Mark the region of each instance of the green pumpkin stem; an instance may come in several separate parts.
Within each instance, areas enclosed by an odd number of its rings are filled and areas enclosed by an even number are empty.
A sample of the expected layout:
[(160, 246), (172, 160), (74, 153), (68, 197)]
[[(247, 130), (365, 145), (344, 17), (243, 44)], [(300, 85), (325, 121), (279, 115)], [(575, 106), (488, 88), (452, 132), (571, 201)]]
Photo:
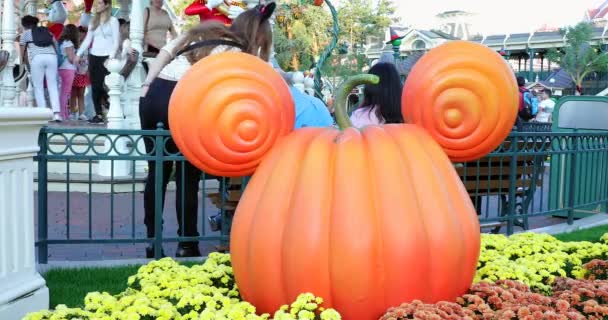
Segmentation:
[(378, 84), (380, 80), (378, 76), (370, 74), (361, 74), (350, 77), (339, 87), (335, 100), (335, 113), (336, 121), (340, 130), (344, 130), (348, 128), (353, 126), (347, 113), (347, 102), (348, 96), (354, 88), (360, 85), (374, 84)]

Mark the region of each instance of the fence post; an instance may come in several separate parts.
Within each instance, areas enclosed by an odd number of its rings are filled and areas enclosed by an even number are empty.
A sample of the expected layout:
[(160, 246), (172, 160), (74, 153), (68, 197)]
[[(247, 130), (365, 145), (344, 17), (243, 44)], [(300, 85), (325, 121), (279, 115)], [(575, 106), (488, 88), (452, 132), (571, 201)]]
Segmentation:
[(2, 42), (2, 50), (9, 52), (9, 58), (4, 69), (0, 74), (0, 95), (2, 100), (0, 100), (0, 107), (10, 108), (18, 105), (16, 97), (17, 97), (16, 86), (13, 74), (13, 69), (15, 65), (15, 58), (17, 54), (14, 43), (16, 37), (15, 4), (14, 0), (3, 0), (2, 26), (0, 34)]
[(37, 142), (40, 129), (51, 117), (50, 109), (43, 108), (21, 108), (17, 107), (5, 108), (0, 107), (0, 155), (0, 223), (0, 319), (21, 319), (26, 313), (48, 308), (49, 298), (49, 293), (44, 280), (36, 270), (36, 261), (34, 215), (34, 158), (39, 149)]
[(45, 128), (42, 128), (38, 138), (38, 144), (40, 149), (37, 156), (38, 168), (38, 235), (38, 261), (42, 264), (46, 264), (48, 259), (48, 247), (47, 243), (48, 237), (48, 191), (47, 186), (48, 176), (47, 163), (48, 141), (47, 133)]
[(513, 234), (513, 228), (515, 220), (516, 203), (517, 179), (517, 162), (518, 140), (518, 136), (516, 135), (512, 137), (510, 152), (511, 151), (510, 171), (509, 178), (510, 179), (509, 186), (508, 211), (507, 234), (509, 235)]
[(163, 130), (163, 124), (159, 122), (155, 134), (155, 144), (154, 142), (155, 150), (154, 158), (155, 164), (155, 174), (154, 197), (154, 215), (155, 222), (154, 237), (154, 256), (156, 260), (162, 257), (162, 229), (163, 220), (162, 222), (163, 206), (162, 190), (163, 176), (163, 158), (165, 146), (164, 136), (162, 134)]
[[(144, 36), (144, 12), (146, 5), (144, 0), (132, 0), (130, 10), (130, 29), (129, 31), (131, 43), (131, 47), (135, 49), (138, 53), (138, 61), (134, 69), (130, 75), (126, 80), (127, 84), (127, 96), (126, 100), (127, 104), (125, 108), (129, 110), (126, 116), (126, 126), (131, 129), (141, 129), (139, 114), (139, 103), (140, 95), (145, 77), (145, 72), (142, 64), (143, 58), (142, 54), (144, 50), (143, 40)], [(136, 161), (135, 166), (135, 173), (146, 173), (147, 161)], [(139, 148), (140, 150), (144, 150), (143, 139), (140, 139), (140, 145), (133, 145), (133, 149)], [(168, 5), (167, 0), (164, 5)]]
[(580, 136), (574, 136), (573, 141), (571, 157), (569, 181), (568, 192), (568, 206), (567, 223), (571, 226), (574, 222), (574, 206), (576, 182), (577, 171), (576, 169), (577, 163), (578, 149), (580, 144), (579, 141)]
[[(126, 93), (123, 92), (124, 86), (124, 79), (119, 73), (122, 67), (120, 61), (115, 59), (108, 59), (108, 69), (111, 73), (105, 77), (105, 83), (109, 89), (109, 96), (110, 108), (107, 115), (108, 124), (107, 125), (108, 129), (125, 129), (124, 111), (121, 102), (121, 96)], [(109, 160), (101, 160), (99, 163), (98, 175), (102, 176), (115, 178), (116, 177), (129, 177), (131, 167), (129, 161), (125, 160), (114, 160), (110, 158)], [(122, 139), (117, 135), (113, 134), (106, 137), (105, 141), (104, 152), (111, 156), (121, 154), (128, 154), (126, 143), (127, 139)]]

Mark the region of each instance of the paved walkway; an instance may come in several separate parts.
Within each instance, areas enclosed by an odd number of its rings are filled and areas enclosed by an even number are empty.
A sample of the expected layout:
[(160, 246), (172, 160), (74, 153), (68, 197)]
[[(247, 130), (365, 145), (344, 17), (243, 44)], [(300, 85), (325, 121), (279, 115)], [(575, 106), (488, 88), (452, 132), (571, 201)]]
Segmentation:
[[(68, 237), (73, 240), (100, 239), (144, 239), (146, 235), (146, 228), (143, 222), (144, 217), (143, 204), (143, 193), (133, 193), (114, 194), (112, 198), (111, 194), (94, 194), (90, 197), (91, 207), (91, 214), (89, 219), (89, 194), (72, 192), (69, 198), (69, 218), (67, 212), (67, 194), (63, 192), (49, 192), (48, 201), (48, 238), (54, 240), (63, 240)], [(145, 250), (146, 244), (138, 243), (127, 243), (123, 244), (55, 244), (49, 245), (48, 260), (69, 260), (73, 261), (88, 260), (122, 259), (145, 258)], [(165, 204), (163, 237), (177, 237), (177, 219), (175, 211), (175, 192), (168, 191)], [(219, 232), (211, 232), (206, 218), (216, 214), (219, 210), (206, 198), (204, 209), (200, 207), (201, 199), (199, 192), (199, 203), (198, 228), (202, 236), (220, 236)], [(200, 247), (204, 255), (215, 250), (215, 246), (219, 244), (218, 240), (200, 242)], [(165, 243), (164, 248), (167, 255), (174, 256), (177, 243)], [(38, 233), (38, 220), (36, 215), (36, 236)], [(36, 213), (37, 211), (37, 193), (36, 195)]]
[[(138, 193), (109, 194), (94, 194), (90, 197), (91, 205), (91, 214), (89, 220), (89, 196), (85, 193), (70, 192), (69, 203), (70, 210), (68, 218), (67, 209), (67, 194), (62, 192), (49, 192), (48, 216), (48, 239), (67, 239), (69, 225), (69, 238), (74, 240), (99, 239), (145, 239), (146, 230), (143, 220), (143, 193)], [(48, 260), (53, 261), (81, 261), (102, 260), (135, 259), (145, 258), (145, 244), (139, 243), (125, 243), (123, 244), (50, 244), (48, 251)], [(177, 222), (174, 205), (175, 201), (175, 193), (168, 190), (165, 204), (163, 233), (165, 237), (175, 237), (177, 233)], [(201, 198), (199, 193), (199, 215), (198, 219), (199, 231), (204, 236), (218, 236), (220, 232), (211, 232), (206, 218), (219, 212), (206, 198), (204, 202), (204, 209), (200, 208)], [(533, 229), (563, 223), (564, 219), (547, 216), (530, 218), (530, 228)], [(200, 246), (203, 256), (215, 250), (215, 246), (219, 244), (218, 240), (201, 241)], [(177, 243), (166, 243), (163, 248), (168, 256), (174, 256)], [(496, 212), (496, 205), (493, 200), (490, 205), (490, 212)]]

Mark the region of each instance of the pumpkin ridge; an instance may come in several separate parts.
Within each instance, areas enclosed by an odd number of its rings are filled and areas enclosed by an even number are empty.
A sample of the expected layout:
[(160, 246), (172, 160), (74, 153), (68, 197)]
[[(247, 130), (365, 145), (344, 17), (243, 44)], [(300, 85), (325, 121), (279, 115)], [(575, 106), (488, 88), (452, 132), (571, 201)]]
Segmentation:
[[(280, 249), (278, 260), (282, 266), (278, 269), (281, 270), (280, 275), (280, 281), (282, 289), (282, 295), (284, 301), (292, 300), (289, 294), (289, 290), (287, 286), (285, 271), (283, 271), (285, 263), (284, 264), (286, 246), (285, 245), (285, 238), (288, 233), (286, 229), (289, 220), (292, 214), (290, 209), (295, 190), (299, 181), (302, 164), (302, 161), (295, 161), (294, 166), (291, 170), (296, 173), (292, 181), (286, 187), (283, 200), (287, 204), (287, 208), (284, 212), (288, 213), (287, 217), (285, 217), (284, 223), (281, 224)], [(311, 132), (310, 136), (295, 150), (298, 155), (294, 159), (302, 159), (311, 143), (313, 141), (317, 138), (316, 130), (310, 130)], [(274, 170), (273, 175), (281, 171), (279, 170)], [(263, 195), (262, 199), (269, 199), (269, 197), (264, 197)], [(271, 180), (273, 180), (271, 175)]]
[[(380, 189), (377, 185), (377, 171), (373, 170), (373, 166), (374, 160), (370, 151), (370, 144), (375, 142), (370, 141), (370, 132), (376, 130), (385, 131), (381, 128), (383, 127), (371, 126), (362, 129), (360, 133), (363, 138), (363, 148), (365, 152), (365, 157), (367, 164), (365, 170), (368, 173), (370, 186), (370, 190), (374, 190), (371, 196), (371, 201), (372, 212), (374, 216), (372, 220), (374, 224), (376, 249), (377, 253), (377, 258), (379, 262), (378, 282), (380, 288), (386, 288), (386, 280), (384, 249), (384, 243), (382, 235), (382, 226), (378, 203), (381, 197), (378, 193)], [(377, 290), (381, 292), (382, 296), (383, 305), (387, 305), (387, 295), (385, 290)]]
[[(452, 214), (454, 206), (450, 199), (451, 190), (447, 186), (452, 184), (450, 183), (433, 183), (440, 180), (445, 181), (445, 176), (437, 162), (440, 158), (439, 155), (446, 155), (437, 142), (434, 146), (430, 143), (424, 147), (421, 142), (422, 135), (430, 135), (426, 132), (414, 131), (413, 134), (416, 138), (415, 140), (421, 147), (421, 153), (426, 156), (428, 162), (422, 161), (422, 163), (429, 163), (429, 168), (438, 179), (428, 179), (432, 183), (440, 195), (444, 195), (448, 198), (443, 198), (436, 203), (445, 208), (445, 212), (441, 215), (448, 218), (441, 221), (447, 224), (450, 231), (459, 230), (458, 234), (452, 234), (452, 238), (460, 239), (464, 239), (463, 235), (464, 235), (460, 221), (456, 216)], [(458, 272), (452, 272), (452, 274), (458, 274), (462, 276), (463, 264), (458, 262), (464, 261), (465, 256), (462, 254), (467, 249), (461, 241), (450, 241), (452, 246), (459, 246), (460, 249), (449, 251), (459, 253), (460, 257), (455, 259), (453, 265), (455, 270), (461, 270)], [(438, 155), (428, 152), (434, 148), (438, 153), (436, 148), (440, 148)], [(453, 293), (449, 295), (455, 297), (459, 294)], [(446, 163), (451, 165), (449, 159), (446, 159)], [(442, 294), (435, 294), (440, 296)], [(459, 180), (457, 183), (461, 183)], [(453, 288), (451, 291), (455, 291)]]
[[(407, 130), (423, 130), (415, 125), (407, 124), (403, 125), (386, 126), (385, 129), (389, 134), (393, 142), (396, 146), (401, 156), (401, 162), (403, 165), (405, 177), (408, 181), (415, 185), (414, 177), (412, 173), (417, 169), (412, 167), (412, 161), (409, 154), (405, 149), (408, 146), (401, 140), (400, 135)], [(420, 194), (417, 188), (414, 186), (412, 189), (415, 194), (414, 198), (416, 203), (418, 223), (422, 225), (421, 229), (424, 237), (420, 243), (424, 244), (426, 248), (426, 256), (424, 260), (429, 268), (432, 261), (431, 247), (428, 245), (430, 242), (430, 237), (428, 229), (429, 224), (425, 218), (425, 214), (422, 211), (422, 206), (420, 202)], [(425, 279), (424, 283), (431, 283), (432, 279), (431, 272), (427, 272), (418, 276), (426, 278)], [(425, 301), (429, 301), (430, 290), (425, 290), (419, 300)]]
[[(332, 253), (331, 248), (331, 234), (334, 227), (332, 223), (333, 207), (332, 203), (334, 202), (335, 192), (333, 185), (336, 178), (335, 169), (336, 164), (335, 137), (332, 141), (332, 145), (330, 149), (329, 166), (328, 165), (329, 173), (328, 180), (330, 184), (328, 195), (329, 204), (327, 208), (328, 212), (327, 214), (328, 218), (326, 222), (328, 226), (327, 230), (328, 232), (326, 239), (327, 242), (323, 244), (327, 252), (327, 263), (324, 263), (327, 267), (325, 271), (329, 286), (329, 295), (326, 299), (327, 306), (334, 306), (335, 296), (333, 287), (332, 266), (332, 261), (331, 257)], [(337, 131), (336, 137), (342, 134), (340, 131)]]
[[(470, 272), (470, 270), (475, 270), (480, 252), (480, 231), (478, 218), (474, 208), (468, 199), (469, 196), (454, 166), (445, 167), (439, 166), (441, 172), (441, 176), (451, 179), (455, 183), (447, 185), (456, 188), (457, 193), (452, 191), (446, 193), (448, 198), (448, 203), (452, 204), (456, 218), (458, 228), (461, 234), (458, 238), (463, 239), (462, 244), (465, 250), (459, 251), (465, 255), (460, 261), (469, 262), (473, 265), (459, 264), (460, 274), (466, 275), (472, 280), (474, 276), (474, 272), (469, 275), (465, 272)], [(436, 144), (428, 147), (425, 151), (434, 150), (434, 154), (429, 155), (435, 159), (445, 155), (440, 146)], [(474, 232), (478, 235), (475, 240), (467, 236)], [(468, 290), (469, 285), (460, 288), (461, 292)], [(474, 252), (473, 256), (468, 256), (470, 252)], [(463, 201), (459, 201), (461, 198)]]
[(330, 240), (331, 250), (331, 271), (333, 287), (334, 306), (342, 315), (344, 319), (368, 319), (370, 312), (374, 312), (369, 307), (375, 293), (369, 289), (374, 287), (375, 273), (370, 272), (376, 263), (373, 249), (374, 231), (369, 222), (370, 217), (368, 191), (364, 164), (365, 152), (361, 147), (363, 143), (363, 139), (359, 131), (352, 128), (347, 128), (341, 133), (344, 138), (341, 143), (335, 145), (335, 178), (333, 182), (334, 197), (332, 203), (332, 231)]
[(293, 301), (300, 293), (309, 292), (324, 298), (328, 296), (329, 288), (329, 283), (322, 269), (327, 263), (329, 253), (324, 256), (322, 251), (323, 245), (329, 235), (329, 224), (325, 220), (330, 217), (329, 210), (331, 202), (327, 202), (331, 188), (331, 181), (327, 176), (327, 171), (331, 170), (328, 160), (333, 149), (331, 142), (334, 136), (339, 133), (335, 130), (315, 129), (315, 135), (312, 139), (308, 140), (306, 145), (301, 147), (302, 154), (299, 158), (299, 163), (286, 210), (285, 231), (281, 243), (283, 255), (282, 257), (283, 283), (288, 301)]
[[(269, 183), (270, 176), (261, 173), (274, 168), (279, 159), (278, 154), (282, 148), (282, 144), (278, 144), (275, 149), (271, 151), (257, 169), (258, 175), (254, 174), (248, 184), (244, 191), (239, 204), (244, 204), (238, 206), (235, 212), (232, 224), (230, 247), (231, 256), (233, 264), (239, 265), (241, 258), (246, 266), (243, 275), (240, 268), (233, 268), (235, 277), (244, 300), (247, 300), (247, 294), (250, 289), (249, 274), (251, 273), (248, 266), (250, 265), (249, 257), (253, 254), (251, 252), (251, 247), (247, 245), (251, 236), (253, 222), (257, 211), (260, 195)], [(248, 205), (249, 199), (253, 199), (256, 203), (255, 208), (251, 210)], [(244, 245), (243, 254), (239, 254), (242, 246), (240, 236), (243, 235)], [(243, 232), (239, 231), (241, 227), (245, 230)]]
[[(442, 219), (442, 222), (452, 221), (449, 225), (449, 229), (453, 231), (458, 229), (458, 239), (465, 239), (466, 234), (465, 234), (461, 223), (457, 223), (463, 219), (451, 213), (455, 211), (454, 203), (459, 200), (452, 201), (452, 193), (447, 186), (454, 185), (451, 183), (439, 183), (435, 185), (439, 188), (438, 193), (445, 196), (445, 200), (447, 212), (443, 215), (449, 219)], [(453, 175), (447, 174), (443, 166), (437, 164), (439, 159), (445, 155), (445, 153), (437, 142), (433, 145), (430, 143), (421, 148), (423, 154), (425, 154), (428, 160), (431, 168), (436, 177), (444, 181), (446, 177), (453, 177)], [(465, 261), (466, 256), (463, 256), (463, 252), (467, 252), (466, 247), (462, 242), (454, 241), (453, 245), (462, 247), (458, 250), (453, 250), (454, 252), (458, 252), (460, 256), (456, 261)], [(422, 139), (422, 135), (428, 135), (428, 133), (415, 130), (413, 133), (417, 138), (418, 143)], [(463, 274), (464, 264), (462, 263), (456, 263), (457, 274)], [(461, 185), (459, 177), (458, 180), (450, 179)], [(449, 159), (446, 155), (445, 162), (450, 163)], [(431, 181), (435, 181), (435, 179), (431, 179)], [(436, 161), (429, 161), (434, 159)]]
[[(248, 239), (253, 245), (244, 244), (250, 248), (248, 262), (249, 276), (253, 281), (252, 303), (259, 307), (262, 312), (271, 312), (277, 309), (283, 304), (290, 301), (284, 286), (283, 255), (284, 247), (282, 241), (285, 234), (285, 213), (295, 185), (296, 173), (300, 165), (299, 159), (302, 155), (303, 146), (316, 136), (316, 130), (300, 130), (297, 134), (293, 133), (291, 138), (284, 140), (283, 148), (277, 150), (277, 163), (267, 172), (268, 182), (258, 198), (251, 200), (257, 202), (253, 209), (256, 217), (251, 224), (251, 234)], [(262, 241), (266, 246), (262, 251), (258, 246)], [(277, 195), (281, 196), (277, 201)]]

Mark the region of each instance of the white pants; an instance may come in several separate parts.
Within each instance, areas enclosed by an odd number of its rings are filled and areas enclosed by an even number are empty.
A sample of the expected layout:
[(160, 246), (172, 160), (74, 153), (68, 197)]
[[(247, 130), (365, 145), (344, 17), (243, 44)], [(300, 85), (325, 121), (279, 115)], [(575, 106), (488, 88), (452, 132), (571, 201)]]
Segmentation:
[(47, 86), (51, 108), (54, 113), (60, 112), (60, 106), (58, 88), (58, 75), (57, 56), (50, 54), (37, 54), (31, 63), (31, 78), (37, 107), (47, 107), (45, 96), (44, 80), (46, 77)]

